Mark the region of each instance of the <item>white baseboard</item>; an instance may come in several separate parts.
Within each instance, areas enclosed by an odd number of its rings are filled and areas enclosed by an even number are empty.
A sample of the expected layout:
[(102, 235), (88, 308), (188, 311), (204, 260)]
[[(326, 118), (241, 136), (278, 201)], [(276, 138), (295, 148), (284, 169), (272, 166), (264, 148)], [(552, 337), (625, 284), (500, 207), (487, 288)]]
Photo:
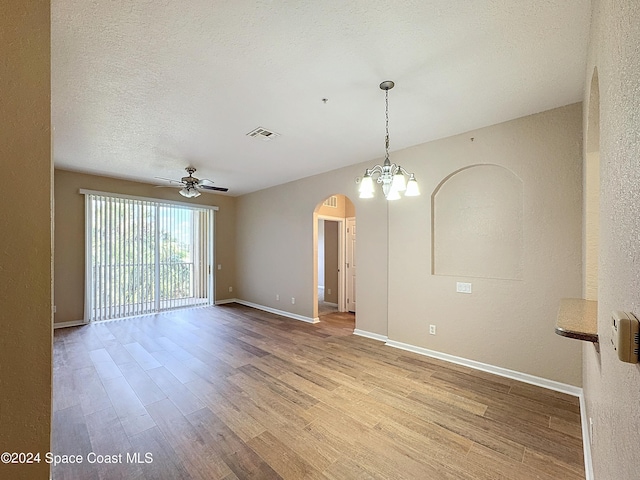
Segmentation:
[[(308, 317), (293, 313), (257, 304), (236, 298), (233, 302), (243, 305), (272, 313), (289, 318), (302, 321), (309, 323), (319, 323), (319, 318)], [(230, 303), (230, 301), (225, 301), (225, 303)]]
[(74, 321), (60, 322), (54, 323), (53, 326), (54, 329), (72, 327), (77, 326), (88, 325), (88, 323), (86, 323), (82, 320), (77, 320), (79, 321)]
[(388, 342), (388, 337), (383, 335), (358, 329), (354, 329), (354, 335), (356, 335), (376, 340), (384, 342)]
[[(460, 357), (388, 339), (388, 337), (378, 334), (357, 329), (355, 329), (353, 334), (385, 342), (385, 345), (438, 359), (472, 368), (515, 380), (549, 389), (581, 398), (583, 394), (582, 388), (532, 375)], [(584, 410), (581, 403), (581, 412)]]
[(400, 342), (388, 340), (385, 345), (397, 348), (446, 361), (489, 373), (545, 388), (578, 397), (582, 394), (582, 388), (532, 375), (464, 358)]
[(338, 304), (337, 303), (325, 302), (327, 301), (323, 302), (326, 305), (332, 306), (337, 308), (338, 306)]
[(236, 303), (237, 301), (237, 299), (233, 298), (229, 299), (217, 300), (215, 302), (215, 305), (221, 305), (231, 303)]
[(591, 449), (591, 441), (589, 421), (587, 413), (585, 398), (582, 392), (579, 397), (580, 403), (581, 420), (583, 449), (585, 468), (585, 480), (594, 480), (594, 476)]

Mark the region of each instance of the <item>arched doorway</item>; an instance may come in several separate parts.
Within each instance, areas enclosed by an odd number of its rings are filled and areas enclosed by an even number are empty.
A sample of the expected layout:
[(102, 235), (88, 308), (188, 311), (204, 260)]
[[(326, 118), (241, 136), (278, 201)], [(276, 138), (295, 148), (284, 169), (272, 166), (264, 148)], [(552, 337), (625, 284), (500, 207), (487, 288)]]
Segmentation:
[(351, 313), (355, 314), (356, 308), (356, 300), (355, 281), (356, 275), (355, 252), (355, 206), (347, 196), (336, 194), (328, 197), (319, 202), (313, 213), (314, 237), (314, 319), (338, 312)]

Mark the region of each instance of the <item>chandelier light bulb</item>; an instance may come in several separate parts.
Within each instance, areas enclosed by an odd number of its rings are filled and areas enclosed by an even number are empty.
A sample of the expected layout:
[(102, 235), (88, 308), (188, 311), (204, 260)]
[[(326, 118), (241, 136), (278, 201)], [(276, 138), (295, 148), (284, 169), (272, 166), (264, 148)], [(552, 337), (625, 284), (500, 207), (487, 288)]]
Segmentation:
[(400, 195), (400, 193), (392, 186), (390, 189), (389, 193), (386, 195), (386, 199), (390, 201), (393, 200), (397, 200), (401, 198)]
[(419, 196), (420, 194), (419, 187), (417, 182), (414, 176), (414, 174), (411, 174), (408, 182), (406, 187), (405, 196)]
[(406, 189), (406, 183), (404, 175), (400, 172), (400, 167), (398, 167), (398, 171), (393, 175), (393, 180), (392, 182), (393, 188), (399, 192), (405, 191)]
[[(372, 198), (374, 193), (374, 184), (371, 175), (365, 174), (361, 181), (359, 190), (360, 198)], [(366, 197), (362, 195), (367, 195)]]

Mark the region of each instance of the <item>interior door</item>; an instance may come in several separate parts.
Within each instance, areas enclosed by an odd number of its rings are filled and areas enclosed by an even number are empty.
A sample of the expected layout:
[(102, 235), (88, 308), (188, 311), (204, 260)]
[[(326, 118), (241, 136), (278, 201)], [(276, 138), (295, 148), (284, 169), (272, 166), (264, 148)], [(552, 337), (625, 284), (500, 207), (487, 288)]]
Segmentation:
[(355, 218), (347, 218), (346, 221), (346, 296), (346, 302), (347, 310), (351, 312), (356, 312), (356, 267), (355, 258), (356, 236), (356, 227)]

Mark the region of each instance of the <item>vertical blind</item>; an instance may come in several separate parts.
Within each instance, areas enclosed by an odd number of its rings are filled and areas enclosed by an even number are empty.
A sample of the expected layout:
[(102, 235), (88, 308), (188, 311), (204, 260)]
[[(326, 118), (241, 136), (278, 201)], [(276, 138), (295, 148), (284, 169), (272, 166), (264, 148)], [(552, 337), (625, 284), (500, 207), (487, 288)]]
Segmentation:
[(193, 206), (133, 197), (127, 197), (81, 190), (85, 197), (86, 219), (86, 259), (85, 316), (86, 321), (104, 320), (146, 314), (182, 307), (214, 304), (212, 276), (214, 207)]

